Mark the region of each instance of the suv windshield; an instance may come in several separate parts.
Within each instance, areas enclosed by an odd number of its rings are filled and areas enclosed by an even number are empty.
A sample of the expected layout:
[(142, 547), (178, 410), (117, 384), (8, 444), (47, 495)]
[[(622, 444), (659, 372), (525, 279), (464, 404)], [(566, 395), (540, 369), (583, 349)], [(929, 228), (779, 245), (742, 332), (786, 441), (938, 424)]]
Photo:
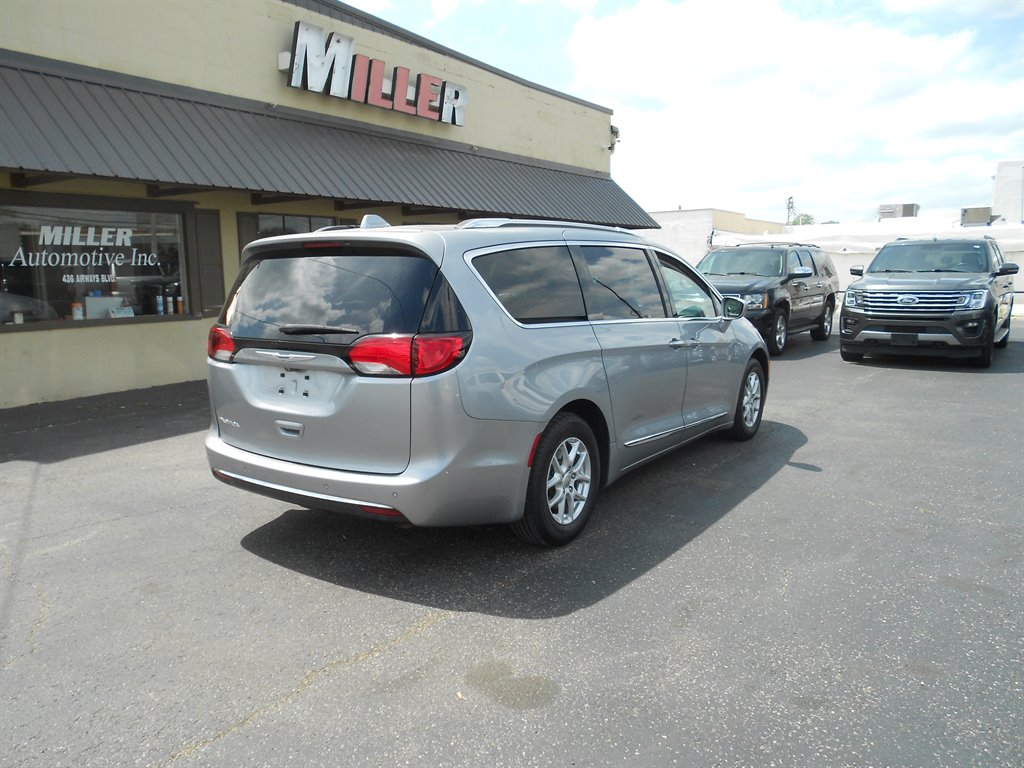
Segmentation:
[(948, 272), (981, 273), (988, 271), (988, 261), (985, 246), (981, 243), (947, 242), (936, 241), (923, 243), (895, 243), (884, 246), (879, 252), (867, 270), (868, 273), (915, 272)]
[(438, 269), (430, 259), (409, 255), (333, 255), (329, 252), (316, 255), (292, 251), (249, 262), (223, 317), (234, 337), (315, 341), (348, 341), (365, 334), (414, 334), (419, 328)]
[(784, 250), (768, 248), (754, 248), (732, 249), (727, 248), (711, 252), (705, 256), (698, 265), (698, 270), (707, 275), (751, 275), (769, 277), (782, 276)]

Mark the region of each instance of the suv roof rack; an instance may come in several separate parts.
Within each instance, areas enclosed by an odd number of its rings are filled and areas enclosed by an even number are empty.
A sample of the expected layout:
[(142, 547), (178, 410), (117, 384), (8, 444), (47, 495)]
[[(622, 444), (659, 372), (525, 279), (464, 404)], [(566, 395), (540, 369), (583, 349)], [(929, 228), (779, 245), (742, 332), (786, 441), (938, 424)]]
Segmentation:
[(639, 235), (632, 231), (621, 227), (569, 221), (529, 219), (495, 218), (475, 218), (461, 221), (455, 227), (468, 229), (477, 228), (528, 227), (568, 228), (612, 232), (631, 235), (639, 239)]
[(800, 247), (821, 248), (817, 244), (783, 241), (756, 241), (758, 242), (739, 243), (732, 246), (721, 246), (724, 247), (759, 246), (765, 246)]

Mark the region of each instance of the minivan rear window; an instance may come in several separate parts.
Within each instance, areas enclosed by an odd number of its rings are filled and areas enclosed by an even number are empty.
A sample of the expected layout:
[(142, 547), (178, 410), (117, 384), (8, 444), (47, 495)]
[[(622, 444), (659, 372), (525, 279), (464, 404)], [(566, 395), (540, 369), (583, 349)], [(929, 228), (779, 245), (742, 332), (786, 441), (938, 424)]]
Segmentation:
[(298, 252), (259, 259), (248, 263), (225, 310), (223, 321), (237, 338), (347, 341), (365, 334), (417, 333), (438, 269), (429, 258), (405, 254), (371, 255)]

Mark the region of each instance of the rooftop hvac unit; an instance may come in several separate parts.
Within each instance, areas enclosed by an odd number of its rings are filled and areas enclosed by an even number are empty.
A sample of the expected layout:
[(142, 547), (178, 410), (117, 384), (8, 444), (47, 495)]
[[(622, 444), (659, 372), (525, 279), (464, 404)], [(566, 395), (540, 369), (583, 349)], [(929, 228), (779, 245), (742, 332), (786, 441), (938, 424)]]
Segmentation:
[(916, 217), (919, 212), (919, 204), (891, 204), (889, 205), (880, 205), (878, 209), (878, 214), (879, 220), (887, 218), (893, 218)]
[(960, 222), (962, 227), (975, 226), (987, 226), (1000, 217), (992, 215), (991, 207), (972, 207), (970, 208), (962, 208)]

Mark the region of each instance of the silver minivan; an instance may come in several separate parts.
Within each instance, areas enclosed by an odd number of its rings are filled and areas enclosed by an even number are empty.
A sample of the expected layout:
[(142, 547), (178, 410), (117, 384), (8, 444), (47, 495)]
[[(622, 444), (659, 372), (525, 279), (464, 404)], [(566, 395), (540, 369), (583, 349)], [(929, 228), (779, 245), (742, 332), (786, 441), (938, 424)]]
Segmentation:
[(228, 484), (298, 505), (426, 526), (509, 523), (522, 539), (552, 547), (570, 542), (588, 522), (600, 490), (626, 472), (700, 436), (721, 430), (734, 439), (751, 439), (760, 427), (770, 369), (764, 341), (743, 315), (742, 301), (723, 297), (680, 258), (626, 230), (565, 222), (478, 219), (445, 226), (390, 226), (377, 217), (366, 217), (361, 228), (334, 228), (255, 241), (244, 248), (241, 270), (207, 343), (212, 422), (205, 444), (213, 475)]

